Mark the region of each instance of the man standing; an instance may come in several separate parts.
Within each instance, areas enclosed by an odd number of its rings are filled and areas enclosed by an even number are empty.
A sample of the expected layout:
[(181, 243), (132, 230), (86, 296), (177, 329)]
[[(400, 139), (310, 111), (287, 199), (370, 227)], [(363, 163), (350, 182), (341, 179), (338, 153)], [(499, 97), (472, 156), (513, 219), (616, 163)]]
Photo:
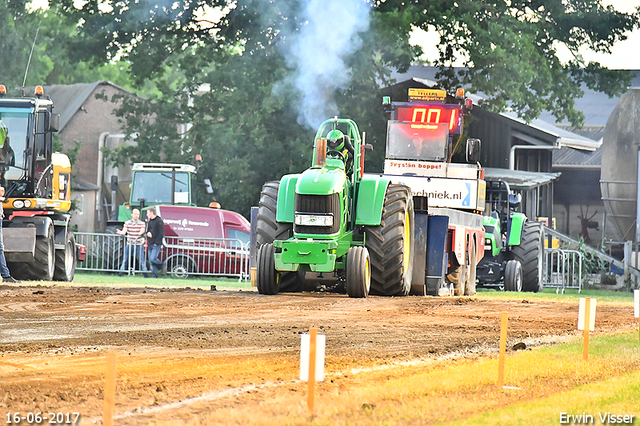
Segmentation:
[(164, 224), (161, 217), (156, 215), (156, 207), (150, 207), (147, 211), (147, 216), (149, 220), (147, 231), (149, 256), (149, 260), (153, 277), (157, 279), (159, 270), (162, 268), (163, 262), (158, 259), (160, 253), (162, 248), (162, 243), (164, 236)]
[(140, 217), (140, 213), (139, 209), (132, 209), (132, 219), (126, 221), (122, 230), (116, 230), (117, 235), (127, 235), (127, 243), (125, 247), (123, 261), (120, 269), (119, 276), (123, 276), (129, 265), (129, 260), (134, 258), (138, 260), (141, 269), (145, 278), (148, 278), (148, 271), (146, 265), (146, 261), (144, 253), (145, 229), (145, 223), (139, 219)]
[(4, 197), (5, 191), (4, 187), (0, 186), (0, 273), (3, 282), (12, 283), (19, 283), (20, 281), (12, 277), (6, 263), (6, 259), (4, 253), (4, 248), (2, 232), (2, 219), (4, 218), (3, 207)]

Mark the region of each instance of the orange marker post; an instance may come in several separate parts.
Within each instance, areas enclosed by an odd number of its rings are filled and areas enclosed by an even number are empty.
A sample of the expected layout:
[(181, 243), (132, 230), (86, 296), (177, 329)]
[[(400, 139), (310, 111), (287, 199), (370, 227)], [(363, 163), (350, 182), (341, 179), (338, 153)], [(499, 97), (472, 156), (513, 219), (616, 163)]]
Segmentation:
[(316, 362), (316, 350), (317, 334), (318, 330), (313, 326), (310, 330), (310, 353), (309, 366), (308, 389), (308, 408), (313, 414), (315, 411), (315, 396)]
[(503, 312), (501, 318), (501, 329), (499, 349), (499, 354), (498, 377), (498, 387), (501, 388), (503, 387), (504, 379), (504, 368), (506, 352), (506, 345), (508, 322), (508, 314), (505, 312)]
[(103, 426), (113, 426), (113, 416), (115, 401), (116, 375), (116, 354), (110, 351), (107, 355), (107, 360), (105, 380), (104, 405)]
[(590, 298), (585, 298), (585, 322), (583, 334), (584, 337), (583, 342), (583, 360), (588, 360), (589, 333), (590, 325)]

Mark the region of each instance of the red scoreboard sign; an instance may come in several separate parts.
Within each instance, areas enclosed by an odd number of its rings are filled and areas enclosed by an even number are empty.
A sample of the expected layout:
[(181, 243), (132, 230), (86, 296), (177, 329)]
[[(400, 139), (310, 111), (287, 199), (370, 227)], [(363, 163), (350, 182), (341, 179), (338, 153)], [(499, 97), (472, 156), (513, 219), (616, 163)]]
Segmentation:
[(450, 105), (445, 104), (441, 105), (431, 105), (399, 106), (397, 109), (397, 121), (430, 124), (447, 124), (451, 135), (461, 133), (461, 106), (457, 105)]

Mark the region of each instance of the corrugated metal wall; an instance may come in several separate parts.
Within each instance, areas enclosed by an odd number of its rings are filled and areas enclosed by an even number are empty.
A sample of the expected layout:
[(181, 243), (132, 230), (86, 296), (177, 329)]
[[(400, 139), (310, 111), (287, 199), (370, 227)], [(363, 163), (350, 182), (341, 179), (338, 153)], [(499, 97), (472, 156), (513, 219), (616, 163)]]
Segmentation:
[[(467, 119), (467, 137), (482, 139), (482, 145), (481, 164), (486, 167), (501, 168), (510, 168), (510, 149), (516, 145), (538, 145), (542, 147), (551, 146), (555, 143), (555, 136), (539, 130), (518, 121), (510, 119), (499, 114), (492, 113), (475, 106), (471, 113), (471, 117)], [(553, 183), (523, 193), (523, 200), (520, 210), (532, 218), (553, 216)], [(552, 151), (547, 149), (535, 150), (515, 149), (515, 170), (521, 170), (539, 172), (550, 172), (552, 168)]]

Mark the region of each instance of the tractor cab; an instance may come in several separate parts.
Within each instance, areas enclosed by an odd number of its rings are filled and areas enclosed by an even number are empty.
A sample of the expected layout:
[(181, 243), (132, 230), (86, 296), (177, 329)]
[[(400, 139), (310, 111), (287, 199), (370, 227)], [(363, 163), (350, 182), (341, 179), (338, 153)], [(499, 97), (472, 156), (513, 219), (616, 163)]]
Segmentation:
[(112, 220), (108, 221), (110, 226), (119, 225), (127, 220), (131, 219), (131, 213), (134, 208), (144, 211), (146, 207), (158, 205), (169, 205), (196, 206), (195, 190), (196, 184), (196, 167), (192, 165), (161, 163), (135, 163), (132, 168), (133, 174), (129, 201), (114, 210)]
[(59, 114), (53, 113), (53, 101), (44, 97), (41, 85), (36, 88), (35, 96), (31, 98), (4, 98), (3, 93), (7, 90), (1, 85), (0, 92), (0, 154), (0, 182), (6, 189), (4, 205), (6, 210), (44, 210), (68, 211), (71, 205), (69, 198), (70, 166), (68, 159), (53, 155), (52, 133), (59, 130)]
[(508, 245), (511, 220), (520, 204), (521, 200), (521, 195), (512, 191), (506, 181), (488, 179), (486, 182), (486, 199), (487, 205), (483, 219), (486, 235), (485, 234), (486, 242), (485, 247), (486, 255), (491, 256), (497, 255), (502, 249)]

